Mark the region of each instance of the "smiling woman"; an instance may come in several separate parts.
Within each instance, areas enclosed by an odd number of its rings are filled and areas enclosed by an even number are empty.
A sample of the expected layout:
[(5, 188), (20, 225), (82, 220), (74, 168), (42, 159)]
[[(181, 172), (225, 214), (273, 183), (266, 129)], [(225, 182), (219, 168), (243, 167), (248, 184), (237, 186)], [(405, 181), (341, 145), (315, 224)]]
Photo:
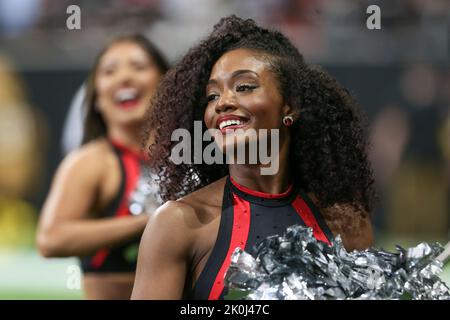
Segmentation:
[[(281, 141), (289, 146), (289, 137), (286, 133), (288, 127), (282, 125), (282, 119), (287, 116), (292, 117), (277, 87), (277, 82), (275, 76), (270, 70), (268, 64), (252, 50), (244, 49), (235, 49), (224, 54), (213, 67), (206, 89), (207, 105), (205, 110), (204, 121), (207, 127), (221, 130), (215, 140), (223, 143), (218, 147), (226, 154), (235, 146), (254, 143), (251, 139), (246, 139), (251, 136), (237, 130), (252, 131), (258, 133), (262, 130), (272, 130), (281, 131)], [(270, 144), (279, 147), (279, 141), (270, 140)], [(276, 154), (270, 156), (278, 158), (278, 149)], [(245, 159), (251, 159), (250, 155), (246, 155)], [(255, 139), (261, 136), (254, 134)], [(286, 145), (279, 150), (287, 149)], [(249, 153), (251, 148), (246, 148)], [(237, 105), (243, 106), (238, 109)], [(268, 144), (263, 142), (263, 146)]]
[(81, 258), (84, 275), (84, 290), (88, 299), (126, 299), (130, 297), (133, 283), (139, 241), (148, 219), (147, 213), (152, 213), (160, 203), (156, 189), (147, 189), (151, 191), (144, 201), (136, 198), (136, 194), (142, 192), (142, 178), (149, 179), (143, 161), (146, 157), (141, 152), (141, 128), (148, 102), (153, 95), (160, 78), (167, 68), (164, 59), (148, 40), (141, 36), (137, 35), (116, 39), (99, 54), (88, 82), (86, 99), (87, 113), (83, 146), (66, 157), (58, 169), (41, 213), (37, 238), (38, 247), (42, 255), (49, 257), (77, 256)]
[[(149, 115), (148, 128), (157, 128), (153, 139), (159, 142), (150, 147), (152, 166), (159, 170), (161, 193), (165, 200), (179, 200), (166, 202), (149, 220), (141, 242), (135, 283), (132, 297), (139, 299), (222, 299), (227, 293), (224, 283), (224, 277), (234, 250), (239, 247), (255, 255), (254, 246), (268, 236), (281, 233), (290, 225), (299, 224), (311, 227), (316, 238), (327, 244), (338, 234), (342, 236), (345, 247), (350, 250), (368, 248), (373, 241), (369, 212), (372, 208), (373, 180), (366, 154), (366, 139), (360, 119), (358, 107), (348, 92), (326, 73), (308, 66), (299, 52), (281, 33), (261, 28), (252, 20), (245, 20), (232, 16), (221, 20), (207, 38), (189, 51), (176, 67), (165, 76), (153, 103), (154, 109)], [(203, 120), (207, 129), (216, 129), (220, 149), (227, 154), (229, 149), (246, 143), (247, 131), (279, 130), (279, 146), (276, 152), (280, 168), (271, 175), (262, 175), (260, 170), (264, 163), (202, 164), (192, 162), (175, 165), (167, 156), (175, 145), (170, 139), (172, 130), (182, 128), (194, 132), (194, 121)]]

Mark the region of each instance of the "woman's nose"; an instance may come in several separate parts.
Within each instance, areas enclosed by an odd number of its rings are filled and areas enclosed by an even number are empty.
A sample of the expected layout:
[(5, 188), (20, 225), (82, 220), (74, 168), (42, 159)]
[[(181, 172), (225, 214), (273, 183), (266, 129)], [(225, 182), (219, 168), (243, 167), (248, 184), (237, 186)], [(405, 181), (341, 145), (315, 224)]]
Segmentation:
[(231, 92), (226, 92), (221, 95), (215, 107), (215, 109), (216, 113), (220, 113), (225, 112), (232, 110), (235, 110), (237, 107), (237, 103), (234, 94)]
[(127, 84), (131, 82), (133, 77), (133, 75), (132, 71), (128, 68), (122, 68), (119, 72), (117, 76), (117, 80), (122, 84)]

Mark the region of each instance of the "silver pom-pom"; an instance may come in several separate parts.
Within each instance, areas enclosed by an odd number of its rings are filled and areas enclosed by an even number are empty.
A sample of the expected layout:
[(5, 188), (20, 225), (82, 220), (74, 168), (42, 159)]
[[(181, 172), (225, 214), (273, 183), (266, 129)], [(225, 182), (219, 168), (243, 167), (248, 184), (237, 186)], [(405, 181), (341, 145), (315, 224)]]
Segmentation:
[(136, 215), (153, 213), (163, 202), (159, 194), (159, 187), (155, 179), (156, 176), (144, 165), (142, 168), (142, 173), (139, 179), (135, 188), (130, 195), (128, 206), (129, 210), (132, 215)]
[(270, 236), (260, 243), (256, 249), (256, 258), (239, 248), (233, 253), (230, 266), (225, 278), (226, 284), (232, 293), (234, 289), (245, 293), (245, 299), (255, 300), (348, 299), (450, 299), (450, 290), (439, 277), (443, 264), (435, 258), (444, 250), (439, 243), (420, 243), (416, 247), (405, 249), (399, 246), (396, 247), (397, 252), (390, 252), (373, 248), (362, 251), (347, 252), (339, 236), (335, 238), (330, 246), (315, 239), (312, 229), (297, 225), (288, 228), (283, 236)]

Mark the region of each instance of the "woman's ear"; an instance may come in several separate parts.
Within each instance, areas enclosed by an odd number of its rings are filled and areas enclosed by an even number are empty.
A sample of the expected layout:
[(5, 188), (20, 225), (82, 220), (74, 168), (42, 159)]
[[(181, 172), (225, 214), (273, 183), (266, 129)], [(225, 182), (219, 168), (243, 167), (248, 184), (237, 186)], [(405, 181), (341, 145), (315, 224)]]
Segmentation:
[(286, 116), (290, 116), (292, 117), (294, 121), (298, 120), (300, 115), (298, 111), (293, 109), (290, 105), (286, 104), (283, 107), (283, 117)]

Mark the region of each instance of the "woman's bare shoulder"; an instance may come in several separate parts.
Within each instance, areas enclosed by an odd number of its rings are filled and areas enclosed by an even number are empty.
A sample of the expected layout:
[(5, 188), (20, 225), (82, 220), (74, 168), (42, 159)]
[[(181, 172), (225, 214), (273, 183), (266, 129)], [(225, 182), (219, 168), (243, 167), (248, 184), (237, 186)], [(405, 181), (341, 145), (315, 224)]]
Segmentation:
[(162, 227), (170, 227), (171, 230), (182, 229), (189, 229), (190, 225), (189, 221), (190, 221), (195, 214), (195, 209), (191, 206), (185, 203), (178, 201), (167, 201), (156, 210), (151, 216), (149, 223), (155, 224)]
[(86, 166), (95, 166), (97, 165), (102, 166), (102, 160), (109, 156), (113, 155), (112, 149), (106, 139), (102, 138), (97, 139), (83, 145), (77, 149), (69, 153), (65, 158), (63, 162), (70, 164), (75, 164), (77, 163), (82, 164), (86, 164)]
[(188, 195), (177, 200), (176, 202), (183, 206), (187, 206), (192, 209), (191, 213), (193, 214), (196, 219), (203, 223), (208, 217), (213, 218), (216, 214), (220, 214), (221, 210), (224, 189), (226, 178), (222, 178)]
[(220, 213), (221, 202), (216, 194), (219, 190), (220, 182), (214, 186), (209, 185), (177, 200), (171, 200), (166, 202), (156, 210), (156, 211), (151, 217), (149, 221), (153, 228), (160, 229), (158, 228), (169, 229), (173, 232), (177, 232), (177, 235), (182, 235), (185, 237), (195, 237), (197, 232), (201, 231), (203, 227), (207, 226), (210, 222), (214, 220), (216, 213)]
[(106, 141), (99, 139), (84, 145), (77, 149), (70, 152), (62, 161), (58, 167), (55, 177), (56, 180), (64, 180), (80, 179), (84, 181), (98, 181), (105, 169), (105, 159), (111, 158), (113, 155)]
[(182, 202), (176, 201), (167, 201), (162, 205), (150, 216), (141, 242), (144, 246), (152, 248), (160, 247), (176, 256), (185, 258), (189, 257), (196, 235), (195, 230), (196, 223), (195, 220), (195, 209), (191, 206)]

